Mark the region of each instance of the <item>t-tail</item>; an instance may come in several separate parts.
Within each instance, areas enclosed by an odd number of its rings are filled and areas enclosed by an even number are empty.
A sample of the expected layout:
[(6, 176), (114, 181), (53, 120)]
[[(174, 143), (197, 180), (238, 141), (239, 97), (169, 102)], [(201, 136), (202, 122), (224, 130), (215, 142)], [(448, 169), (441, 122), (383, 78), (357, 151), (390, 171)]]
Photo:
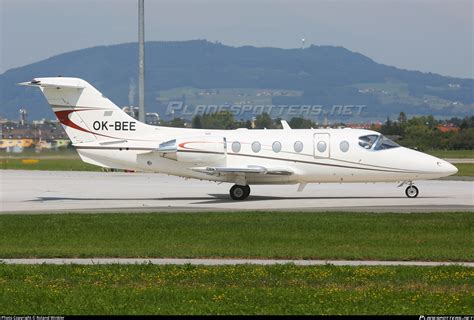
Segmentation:
[(123, 111), (94, 87), (87, 82), (79, 78), (57, 77), (50, 77), (46, 78), (36, 78), (29, 82), (19, 83), (22, 85), (39, 87), (49, 103), (58, 119), (61, 123), (74, 146), (90, 143), (112, 143), (127, 140), (132, 140), (139, 139), (155, 132), (158, 128), (143, 123), (133, 118)]

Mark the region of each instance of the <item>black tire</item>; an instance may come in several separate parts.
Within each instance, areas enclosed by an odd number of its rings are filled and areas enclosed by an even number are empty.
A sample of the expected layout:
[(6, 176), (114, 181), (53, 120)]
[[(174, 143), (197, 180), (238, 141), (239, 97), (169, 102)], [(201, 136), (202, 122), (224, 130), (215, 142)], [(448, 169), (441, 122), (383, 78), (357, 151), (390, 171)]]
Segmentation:
[(230, 197), (234, 200), (242, 200), (246, 198), (246, 186), (236, 185), (235, 185), (231, 187), (230, 192)]
[(250, 196), (251, 191), (250, 187), (247, 185), (243, 188), (245, 188), (245, 197), (244, 199), (248, 198), (249, 194)]
[(418, 188), (417, 187), (412, 185), (413, 186), (408, 186), (405, 191), (407, 197), (410, 198), (416, 198), (418, 196), (419, 192)]

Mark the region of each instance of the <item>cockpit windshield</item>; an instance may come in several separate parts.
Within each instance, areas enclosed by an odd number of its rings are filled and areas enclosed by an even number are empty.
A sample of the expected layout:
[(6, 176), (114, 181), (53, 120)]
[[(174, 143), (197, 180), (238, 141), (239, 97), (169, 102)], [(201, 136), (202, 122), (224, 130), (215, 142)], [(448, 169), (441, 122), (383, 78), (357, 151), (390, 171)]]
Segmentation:
[(393, 148), (400, 147), (399, 145), (386, 137), (382, 135), (381, 134), (374, 148), (374, 150), (380, 150), (389, 149)]
[(359, 145), (364, 148), (366, 149), (375, 151), (389, 149), (399, 147), (399, 145), (386, 137), (382, 135), (365, 135), (367, 136), (363, 136), (359, 137)]
[(359, 145), (364, 148), (367, 149), (371, 149), (377, 140), (379, 136), (377, 135), (365, 135), (367, 136), (363, 136), (359, 137)]

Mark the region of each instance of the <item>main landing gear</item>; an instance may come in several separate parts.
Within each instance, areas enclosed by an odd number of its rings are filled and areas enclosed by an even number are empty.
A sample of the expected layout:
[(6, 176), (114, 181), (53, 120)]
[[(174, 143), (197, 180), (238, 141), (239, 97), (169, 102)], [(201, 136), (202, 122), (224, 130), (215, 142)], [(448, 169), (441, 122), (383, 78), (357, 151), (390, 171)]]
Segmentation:
[(419, 192), (418, 188), (415, 186), (410, 182), (409, 186), (406, 188), (405, 193), (408, 198), (416, 198), (418, 196)]
[(230, 195), (233, 200), (243, 200), (247, 198), (250, 194), (250, 187), (247, 185), (244, 186), (240, 185), (235, 185), (231, 187), (230, 191)]

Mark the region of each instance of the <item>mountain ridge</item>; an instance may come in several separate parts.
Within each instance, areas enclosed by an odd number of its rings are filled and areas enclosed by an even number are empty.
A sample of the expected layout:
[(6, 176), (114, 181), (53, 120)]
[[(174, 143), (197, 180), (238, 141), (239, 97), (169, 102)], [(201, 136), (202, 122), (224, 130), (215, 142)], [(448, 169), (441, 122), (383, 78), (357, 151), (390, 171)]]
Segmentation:
[[(313, 45), (304, 49), (288, 49), (246, 46), (234, 47), (203, 40), (184, 41), (155, 41), (146, 43), (146, 110), (163, 112), (165, 106), (159, 103), (160, 92), (175, 88), (188, 87), (203, 89), (228, 88), (269, 88), (283, 90), (297, 90), (303, 93), (297, 97), (272, 97), (271, 104), (311, 104), (334, 105), (359, 104), (367, 105), (366, 117), (383, 117), (403, 110), (408, 114), (425, 114), (462, 116), (472, 114), (474, 107), (474, 80), (401, 69), (376, 62), (370, 58), (342, 47)], [(127, 105), (130, 80), (137, 79), (137, 42), (91, 47), (60, 54), (28, 65), (7, 70), (0, 77), (0, 117), (17, 118), (19, 107), (26, 107), (32, 119), (54, 117), (41, 93), (33, 88), (19, 88), (14, 84), (38, 77), (61, 75), (84, 78), (120, 106)]]

